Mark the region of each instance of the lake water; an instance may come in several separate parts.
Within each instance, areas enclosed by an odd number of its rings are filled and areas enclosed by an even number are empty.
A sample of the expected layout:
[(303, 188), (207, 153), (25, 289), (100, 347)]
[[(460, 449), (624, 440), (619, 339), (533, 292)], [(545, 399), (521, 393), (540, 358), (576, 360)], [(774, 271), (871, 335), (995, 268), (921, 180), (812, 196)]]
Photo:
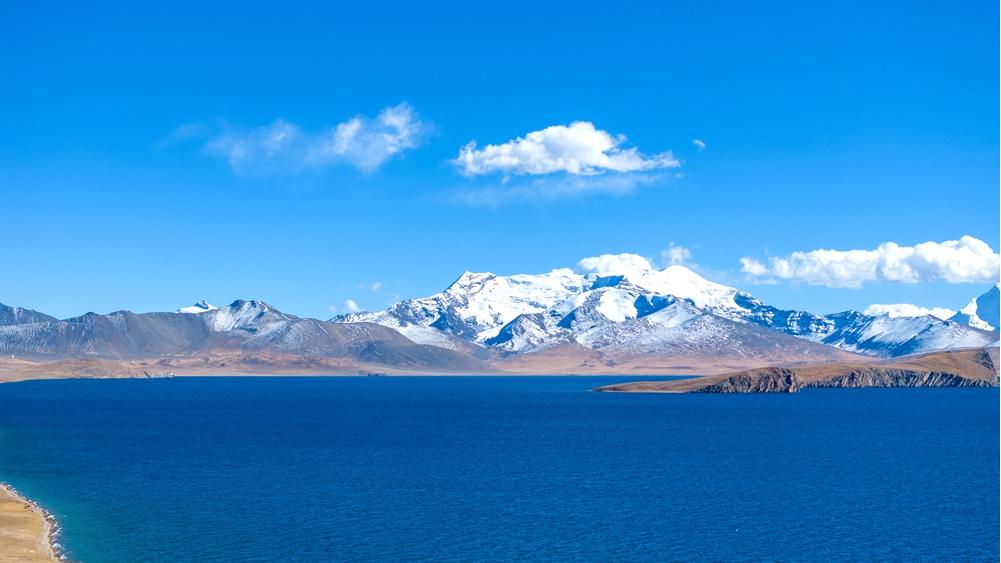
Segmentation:
[(908, 389), (808, 390), (796, 395), (632, 395), (589, 392), (595, 386), (637, 378), (575, 377), (180, 378), (169, 380), (86, 380), (42, 381), (0, 385), (0, 477), (57, 514), (70, 555), (82, 561), (295, 561), (380, 559), (719, 560), (997, 559), (999, 550), (999, 395), (996, 389)]

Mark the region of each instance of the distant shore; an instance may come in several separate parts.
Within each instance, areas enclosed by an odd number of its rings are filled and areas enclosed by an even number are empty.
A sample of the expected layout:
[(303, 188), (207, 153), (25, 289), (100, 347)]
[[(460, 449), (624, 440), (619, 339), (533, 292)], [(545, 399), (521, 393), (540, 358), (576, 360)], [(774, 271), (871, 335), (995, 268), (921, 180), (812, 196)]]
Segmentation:
[(534, 353), (527, 357), (517, 357), (471, 369), (436, 369), (396, 366), (372, 363), (363, 364), (339, 358), (297, 356), (246, 352), (241, 353), (127, 360), (98, 358), (37, 359), (0, 357), (0, 383), (42, 379), (158, 378), (175, 376), (356, 376), (377, 375), (400, 376), (514, 376), (518, 375), (549, 376), (662, 376), (669, 375), (704, 376), (768, 366), (773, 363), (760, 359), (739, 362), (709, 358), (679, 357), (625, 359), (610, 361), (593, 354), (581, 357), (546, 352)]
[(935, 352), (879, 362), (859, 363), (830, 363), (805, 366), (759, 368), (711, 376), (665, 381), (640, 381), (604, 386), (596, 390), (606, 392), (651, 393), (795, 393), (806, 388), (922, 387), (998, 387), (998, 349), (982, 348)]
[[(398, 366), (346, 364), (335, 358), (275, 356), (245, 353), (221, 358), (202, 357), (123, 360), (84, 358), (57, 360), (0, 359), (0, 383), (44, 379), (154, 379), (175, 377), (272, 376), (554, 376), (635, 376), (637, 381), (600, 387), (598, 391), (656, 393), (703, 392), (794, 392), (811, 387), (997, 387), (999, 367), (998, 348), (990, 347), (955, 349), (894, 358), (852, 357), (846, 360), (820, 360), (809, 362), (767, 362), (760, 360), (735, 363), (671, 357), (655, 362), (645, 359), (641, 362), (567, 362), (565, 358), (544, 355), (498, 366), (489, 369), (460, 372), (451, 370), (405, 369)], [(690, 376), (683, 379), (644, 381), (643, 376)]]
[(47, 512), (34, 502), (25, 498), (9, 485), (0, 482), (0, 560), (29, 563), (44, 562), (48, 563), (62, 561), (55, 538), (58, 528), (52, 515)]

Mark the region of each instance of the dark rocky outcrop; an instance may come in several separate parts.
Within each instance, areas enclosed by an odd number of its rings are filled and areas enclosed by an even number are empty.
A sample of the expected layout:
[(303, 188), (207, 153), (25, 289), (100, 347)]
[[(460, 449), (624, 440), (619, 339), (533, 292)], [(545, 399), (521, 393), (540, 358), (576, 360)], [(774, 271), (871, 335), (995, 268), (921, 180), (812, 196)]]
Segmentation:
[(792, 370), (779, 368), (767, 368), (765, 369), (740, 373), (726, 378), (697, 390), (698, 392), (711, 393), (738, 393), (761, 392), (797, 392), (801, 386), (800, 382)]
[(849, 371), (845, 373), (831, 378), (810, 383), (805, 387), (848, 388), (877, 387), (992, 387), (992, 383), (988, 381), (968, 378), (955, 374), (936, 371), (921, 371), (894, 369), (862, 369)]

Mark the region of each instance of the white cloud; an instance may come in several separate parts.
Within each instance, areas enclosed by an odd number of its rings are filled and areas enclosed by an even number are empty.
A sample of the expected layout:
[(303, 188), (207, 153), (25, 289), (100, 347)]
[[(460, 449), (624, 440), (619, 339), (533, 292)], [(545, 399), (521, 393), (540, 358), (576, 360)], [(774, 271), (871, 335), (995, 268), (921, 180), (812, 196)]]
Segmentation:
[(432, 126), (421, 119), (409, 104), (403, 103), (385, 109), (374, 119), (358, 116), (329, 129), (314, 133), (305, 132), (295, 124), (279, 119), (268, 125), (248, 130), (228, 129), (208, 138), (203, 147), (205, 153), (226, 159), (235, 173), (296, 173), (305, 170), (316, 170), (339, 164), (346, 164), (364, 171), (373, 171), (391, 158), (420, 145)]
[[(658, 269), (649, 258), (633, 253), (621, 253), (617, 254), (604, 254), (597, 256), (585, 258), (579, 261), (577, 265), (577, 270), (583, 273), (593, 273), (599, 275), (626, 275)], [(661, 252), (661, 258), (666, 266), (682, 264), (688, 262), (692, 255), (690, 250), (684, 247), (676, 245), (672, 241), (666, 249)]]
[(383, 284), (381, 281), (374, 281), (369, 286), (372, 292), (377, 292), (382, 288)]
[(750, 276), (756, 278), (762, 278), (767, 277), (769, 272), (767, 267), (762, 263), (754, 259), (747, 257), (742, 257), (740, 260), (742, 272)]
[(495, 173), (507, 175), (541, 175), (560, 172), (576, 176), (588, 176), (612, 172), (627, 173), (679, 167), (680, 163), (669, 151), (652, 155), (644, 155), (635, 148), (625, 148), (626, 136), (614, 135), (596, 128), (591, 122), (578, 121), (566, 126), (557, 124), (498, 145), (487, 145), (479, 150), (474, 140), (462, 148), (453, 162), (465, 176), (474, 176)]
[(344, 308), (349, 312), (353, 313), (362, 311), (360, 307), (357, 302), (351, 299), (347, 299), (344, 303)]
[(656, 269), (647, 258), (636, 254), (622, 253), (620, 254), (605, 254), (580, 260), (577, 266), (579, 270), (585, 273), (593, 273), (601, 276), (608, 275), (628, 275), (633, 272), (641, 272)]
[(913, 246), (901, 246), (893, 242), (882, 243), (874, 250), (833, 250), (823, 249), (804, 252), (795, 252), (785, 257), (772, 257), (764, 261), (748, 257), (741, 258), (742, 271), (754, 281), (797, 280), (813, 285), (856, 288), (868, 282), (888, 282), (911, 283), (940, 280), (949, 283), (996, 283), (1001, 273), (1001, 256), (986, 243), (971, 236), (964, 236), (957, 240), (921, 243)]
[(942, 319), (947, 319), (954, 315), (955, 311), (946, 308), (936, 307), (928, 308), (910, 304), (902, 303), (900, 304), (875, 304), (871, 305), (865, 309), (864, 313), (873, 316), (887, 315), (891, 318), (902, 317), (918, 317), (930, 315)]
[(692, 143), (700, 153), (702, 151), (706, 148), (706, 143), (700, 139), (697, 138), (692, 140)]
[(672, 241), (666, 249), (661, 252), (661, 255), (664, 265), (675, 265), (686, 264), (691, 260), (692, 254), (688, 248), (676, 245)]

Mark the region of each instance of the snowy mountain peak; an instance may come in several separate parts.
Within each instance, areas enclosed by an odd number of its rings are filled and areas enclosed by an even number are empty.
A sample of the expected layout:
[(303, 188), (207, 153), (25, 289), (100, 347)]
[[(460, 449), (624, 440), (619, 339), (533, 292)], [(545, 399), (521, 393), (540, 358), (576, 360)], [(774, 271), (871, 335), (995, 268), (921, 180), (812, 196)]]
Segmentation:
[(277, 311), (262, 301), (250, 300), (236, 300), (228, 306), (207, 312), (209, 326), (213, 331), (222, 332), (233, 330), (243, 330), (253, 332), (259, 332), (279, 325), (289, 317)]
[(404, 308), (416, 309), (435, 317), (429, 326), (458, 335), (472, 336), (474, 341), (482, 341), (495, 335), (500, 328), (521, 314), (533, 313), (544, 310), (583, 290), (586, 282), (583, 277), (568, 269), (557, 269), (545, 274), (500, 276), (490, 273), (480, 273), (466, 272), (443, 293), (425, 299), (401, 303)]
[(230, 304), (228, 308), (232, 309), (243, 308), (261, 308), (267, 310), (273, 309), (266, 303), (262, 301), (254, 300), (249, 300), (237, 299)]
[(457, 290), (463, 288), (469, 287), (478, 283), (481, 283), (492, 278), (496, 277), (496, 275), (490, 272), (474, 272), (466, 270), (446, 289), (446, 292), (453, 289)]
[(740, 308), (734, 297), (739, 293), (737, 289), (710, 281), (685, 266), (679, 265), (672, 265), (660, 270), (655, 269), (635, 271), (627, 275), (627, 279), (639, 287), (661, 295), (669, 295), (693, 301), (699, 307), (720, 310), (734, 310)]
[(217, 307), (208, 303), (205, 299), (193, 304), (194, 305), (178, 308), (177, 313), (198, 314), (207, 312), (218, 309)]
[(688, 283), (695, 284), (704, 284), (719, 285), (706, 279), (689, 268), (679, 264), (671, 265), (659, 270), (662, 275), (670, 277), (677, 280), (684, 280)]
[(985, 293), (973, 299), (950, 319), (950, 320), (985, 330), (997, 330), (1001, 325), (1001, 309), (999, 309), (999, 294), (1001, 294), (1001, 284), (996, 284)]

